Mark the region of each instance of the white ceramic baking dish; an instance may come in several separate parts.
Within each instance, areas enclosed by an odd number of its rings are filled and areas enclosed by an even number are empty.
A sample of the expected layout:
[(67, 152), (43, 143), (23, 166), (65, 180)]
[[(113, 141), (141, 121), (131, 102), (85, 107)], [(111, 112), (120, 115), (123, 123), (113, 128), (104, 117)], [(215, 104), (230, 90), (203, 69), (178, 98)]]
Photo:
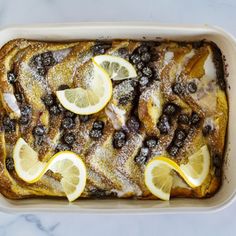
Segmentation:
[(18, 200), (9, 200), (0, 195), (0, 210), (5, 212), (40, 211), (54, 211), (84, 213), (110, 213), (114, 214), (121, 213), (167, 213), (190, 212), (206, 212), (218, 210), (223, 208), (231, 203), (235, 197), (236, 193), (236, 158), (233, 156), (236, 155), (236, 130), (235, 126), (236, 116), (236, 109), (232, 109), (236, 106), (236, 41), (232, 36), (218, 28), (205, 25), (203, 26), (166, 26), (157, 24), (129, 23), (82, 23), (78, 24), (56, 25), (10, 27), (0, 30), (0, 47), (11, 39), (22, 38), (42, 40), (67, 41), (85, 39), (115, 39), (119, 38), (155, 40), (168, 39), (174, 40), (187, 41), (206, 39), (215, 42), (222, 51), (228, 65), (227, 70), (229, 74), (228, 79), (229, 117), (229, 126), (228, 130), (223, 182), (222, 186), (217, 194), (208, 199), (173, 199), (167, 202), (156, 200), (79, 200), (70, 204), (65, 200), (40, 199)]

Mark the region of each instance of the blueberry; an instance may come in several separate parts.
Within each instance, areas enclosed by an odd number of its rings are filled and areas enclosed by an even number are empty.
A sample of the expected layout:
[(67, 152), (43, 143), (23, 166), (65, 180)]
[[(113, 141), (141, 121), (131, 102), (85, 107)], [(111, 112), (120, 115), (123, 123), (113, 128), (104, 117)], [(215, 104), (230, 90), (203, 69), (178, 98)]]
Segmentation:
[(44, 67), (41, 67), (37, 68), (37, 73), (41, 76), (45, 76), (47, 71), (46, 70)]
[(60, 114), (61, 111), (57, 105), (52, 105), (49, 109), (49, 111), (51, 115), (55, 115), (55, 116)]
[(134, 159), (134, 160), (137, 164), (141, 165), (145, 164), (147, 160), (147, 156), (145, 156), (137, 155)]
[(48, 57), (46, 58), (44, 58), (43, 61), (43, 66), (50, 66), (54, 65), (55, 61), (54, 58)]
[(105, 49), (102, 47), (100, 46), (102, 45), (95, 45), (93, 48), (93, 52), (95, 55), (100, 54), (104, 54), (105, 53)]
[(121, 105), (125, 105), (129, 103), (130, 101), (131, 100), (129, 95), (123, 95), (125, 96), (121, 96), (119, 99), (119, 104)]
[(122, 131), (117, 131), (114, 133), (113, 140), (113, 146), (116, 148), (120, 148), (124, 146), (126, 142), (126, 134)]
[(166, 115), (162, 115), (157, 125), (158, 129), (159, 129), (161, 134), (167, 134), (170, 129), (170, 125), (168, 117)]
[(202, 132), (204, 136), (206, 136), (210, 134), (211, 132), (212, 134), (213, 128), (211, 125), (207, 125), (203, 127)]
[(68, 117), (67, 117), (63, 119), (62, 124), (62, 128), (65, 129), (69, 129), (73, 128), (74, 124), (74, 122), (72, 118)]
[(176, 83), (172, 86), (172, 90), (175, 94), (179, 95), (183, 94), (184, 90), (184, 88), (180, 83)]
[(129, 53), (128, 49), (126, 48), (119, 48), (118, 51), (119, 55), (123, 56), (121, 57), (126, 57)]
[(195, 93), (197, 90), (197, 86), (194, 82), (190, 82), (188, 85), (188, 91), (191, 93)]
[(114, 134), (114, 139), (120, 140), (121, 139), (126, 139), (126, 134), (122, 131), (116, 131)]
[(34, 66), (37, 67), (42, 67), (42, 59), (41, 55), (38, 55), (34, 57), (33, 62)]
[(123, 147), (125, 145), (126, 141), (127, 140), (123, 139), (118, 140), (114, 139), (113, 142), (113, 144), (114, 148), (118, 149)]
[(34, 135), (39, 136), (43, 136), (44, 135), (46, 131), (44, 126), (40, 125), (36, 125), (38, 126), (34, 127), (33, 131)]
[(191, 117), (191, 124), (196, 125), (200, 122), (200, 118), (198, 114), (194, 112)]
[(140, 61), (142, 62), (139, 62), (136, 66), (138, 70), (142, 70), (143, 69), (145, 65), (144, 62)]
[(90, 129), (89, 136), (92, 138), (97, 139), (101, 137), (102, 137), (103, 133), (102, 130), (92, 129), (91, 131)]
[(9, 118), (10, 117), (5, 116), (3, 119), (3, 125), (5, 132), (14, 132), (16, 129), (16, 121)]
[(23, 101), (23, 96), (19, 93), (15, 93), (15, 97), (17, 101), (17, 102), (22, 103)]
[(58, 89), (59, 90), (65, 90), (70, 88), (68, 85), (64, 84), (63, 84), (59, 86)]
[(143, 74), (149, 78), (151, 78), (153, 74), (152, 69), (149, 67), (144, 67), (142, 71)]
[(70, 146), (69, 146), (66, 144), (59, 143), (56, 147), (56, 150), (59, 151), (67, 151), (71, 149)]
[(47, 51), (49, 52), (45, 52), (41, 54), (42, 59), (49, 58), (49, 57), (53, 57), (53, 55), (51, 51)]
[(171, 103), (167, 104), (164, 108), (163, 113), (169, 116), (174, 115), (175, 114), (177, 110), (177, 106), (175, 104)]
[(44, 140), (45, 137), (43, 136), (36, 136), (35, 139), (35, 145), (37, 145), (41, 146), (43, 144)]
[(175, 139), (174, 141), (174, 145), (178, 147), (179, 148), (181, 148), (182, 147), (184, 143), (183, 144), (183, 140)]
[(216, 153), (216, 154), (213, 155), (213, 164), (214, 166), (219, 168), (220, 166), (221, 168), (222, 160), (221, 155), (220, 155)]
[(147, 52), (145, 52), (141, 54), (141, 60), (146, 63), (150, 61), (151, 59), (151, 55)]
[(184, 114), (180, 114), (178, 118), (178, 122), (182, 124), (189, 124), (189, 119), (188, 115)]
[(59, 103), (58, 102), (57, 106), (60, 111), (61, 112), (65, 112), (66, 109)]
[(23, 105), (25, 106), (21, 107), (20, 111), (21, 109), (21, 115), (23, 116), (27, 116), (31, 114), (31, 110), (32, 111), (30, 106), (28, 105)]
[(96, 120), (98, 121), (94, 121), (93, 125), (93, 129), (103, 130), (102, 129), (104, 128), (104, 122), (100, 120)]
[(106, 191), (101, 189), (94, 189), (90, 190), (90, 193), (91, 197), (102, 198), (106, 197)]
[(140, 150), (139, 155), (141, 156), (145, 156), (146, 158), (149, 154), (149, 148), (145, 147), (142, 147)]
[(14, 73), (12, 72), (8, 72), (7, 77), (7, 79), (10, 84), (14, 84), (16, 81), (16, 77)]
[(138, 49), (138, 53), (140, 54), (148, 52), (149, 50), (148, 46), (144, 45), (141, 45)]
[(42, 99), (45, 105), (48, 106), (52, 106), (54, 103), (54, 97), (50, 94), (47, 95)]
[(137, 65), (141, 60), (141, 58), (139, 54), (135, 53), (133, 54), (132, 54), (130, 58), (131, 62), (132, 62)]
[(179, 130), (177, 131), (176, 132), (175, 137), (179, 140), (184, 140), (186, 137), (186, 135), (184, 131), (183, 130)]
[(74, 143), (76, 138), (74, 134), (72, 133), (66, 133), (63, 137), (64, 140), (66, 144), (71, 145)]
[(151, 149), (156, 147), (158, 141), (157, 140), (155, 137), (150, 137), (152, 138), (148, 138), (145, 142), (145, 143), (148, 148), (152, 148)]
[(52, 52), (46, 52), (42, 54), (42, 62), (43, 66), (51, 66), (55, 64), (55, 60), (54, 60)]
[(29, 123), (29, 116), (21, 116), (19, 120), (20, 124), (25, 125)]
[(139, 79), (139, 83), (141, 87), (144, 87), (148, 85), (149, 81), (148, 77), (144, 76), (143, 76)]
[(5, 161), (5, 164), (8, 171), (13, 171), (14, 169), (14, 162), (13, 158), (9, 157), (7, 157)]
[(137, 73), (137, 77), (139, 78), (143, 76), (144, 76), (142, 72), (142, 71), (139, 70)]
[(177, 148), (179, 147), (172, 145), (174, 146), (170, 146), (168, 149), (169, 154), (174, 157), (177, 155), (179, 149)]
[(90, 116), (88, 115), (81, 115), (79, 116), (80, 122), (84, 122), (84, 123), (88, 121), (90, 118)]
[(107, 51), (105, 50), (111, 47), (111, 45), (106, 43), (100, 42), (98, 44), (92, 47), (92, 50), (95, 55), (102, 54), (103, 54)]
[(70, 111), (66, 111), (65, 113), (65, 117), (73, 118), (75, 115), (76, 114)]
[(134, 131), (138, 131), (140, 127), (140, 124), (138, 118), (134, 116), (131, 116), (127, 121), (127, 128), (128, 126), (129, 130)]

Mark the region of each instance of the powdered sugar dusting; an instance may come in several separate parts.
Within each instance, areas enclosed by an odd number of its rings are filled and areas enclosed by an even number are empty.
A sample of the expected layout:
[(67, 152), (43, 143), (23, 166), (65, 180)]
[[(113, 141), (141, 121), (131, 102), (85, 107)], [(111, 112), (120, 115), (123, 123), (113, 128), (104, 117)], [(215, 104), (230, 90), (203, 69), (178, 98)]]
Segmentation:
[(71, 51), (73, 49), (69, 48), (65, 48), (67, 49), (57, 50), (59, 51), (54, 51), (52, 52), (53, 56), (53, 57), (56, 61), (57, 63), (61, 62), (64, 58), (68, 56), (68, 55)]
[(128, 100), (133, 94), (134, 90), (134, 86), (132, 84), (132, 80), (125, 80), (115, 87), (113, 93), (113, 97), (117, 100), (118, 100), (123, 97), (127, 97)]
[(140, 100), (141, 99), (145, 101), (148, 101), (150, 98), (151, 97), (155, 96), (154, 95), (155, 91), (159, 91), (160, 86), (160, 82), (159, 81), (155, 81), (148, 89), (144, 90), (140, 96)]
[(118, 130), (119, 129), (125, 125), (127, 119), (127, 115), (125, 110), (120, 108), (117, 106), (111, 103), (105, 109), (106, 114), (109, 118), (112, 123), (114, 128)]
[(209, 114), (213, 114), (215, 111), (217, 102), (216, 91), (217, 86), (216, 85), (216, 69), (212, 59), (212, 54), (210, 53), (207, 58), (205, 62), (204, 67), (205, 73), (200, 80), (196, 79), (193, 79), (194, 83), (197, 84), (198, 89), (196, 93), (191, 95), (196, 102), (200, 105), (205, 112)]
[(8, 93), (3, 93), (3, 97), (6, 103), (13, 112), (16, 113), (17, 116), (20, 116), (21, 114), (21, 113), (19, 108), (15, 97), (14, 94)]
[(117, 193), (118, 197), (122, 197), (127, 195), (130, 194), (137, 196), (141, 196), (142, 194), (142, 193), (141, 189), (137, 185), (133, 183), (128, 179), (124, 177), (124, 175), (119, 172), (120, 171), (115, 170), (115, 173), (117, 177), (118, 177), (122, 184), (122, 190), (112, 189), (112, 193), (113, 192)]
[(167, 51), (164, 56), (164, 63), (165, 65), (169, 64), (172, 60), (174, 56), (174, 53), (170, 51)]
[(60, 195), (65, 195), (64, 192), (64, 191), (61, 184), (58, 180), (56, 180), (53, 178), (47, 175), (43, 175), (43, 176), (41, 181), (48, 185), (51, 189), (52, 187), (52, 191), (56, 193), (58, 196), (59, 194), (60, 193), (62, 194)]
[[(37, 82), (38, 84), (39, 82), (40, 87), (41, 87), (46, 91), (49, 93), (50, 91), (50, 87), (49, 87), (47, 82), (44, 77), (39, 75), (36, 71), (37, 70), (35, 70), (26, 63), (22, 63), (22, 69), (26, 72), (24, 73), (29, 73), (27, 74), (32, 75)], [(32, 78), (31, 76), (24, 76), (24, 78), (23, 78), (25, 82), (25, 84), (31, 85), (33, 83)], [(31, 89), (33, 88), (28, 88)]]

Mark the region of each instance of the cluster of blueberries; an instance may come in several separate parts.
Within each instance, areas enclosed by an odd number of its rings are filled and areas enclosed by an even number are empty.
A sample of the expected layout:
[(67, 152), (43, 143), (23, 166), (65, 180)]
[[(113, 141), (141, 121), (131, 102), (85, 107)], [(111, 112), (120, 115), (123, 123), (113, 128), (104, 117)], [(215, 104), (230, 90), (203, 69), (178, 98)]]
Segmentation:
[(135, 157), (134, 159), (136, 163), (137, 163), (141, 165), (141, 164), (145, 164), (148, 160), (151, 154), (152, 149), (155, 148), (158, 143), (158, 141), (156, 137), (151, 137), (147, 138), (144, 142), (144, 144), (139, 151), (139, 152)]
[[(56, 148), (59, 151), (70, 150), (76, 139), (76, 138), (75, 134), (71, 131), (75, 126), (75, 122), (76, 114), (74, 114), (74, 113), (64, 109), (61, 105), (56, 102), (56, 98), (52, 95), (47, 95), (47, 96), (43, 98), (43, 100), (46, 106), (48, 107), (50, 114), (55, 116), (58, 115), (63, 112), (64, 115), (61, 124), (61, 128), (63, 131), (63, 136), (61, 141), (64, 141), (58, 144)], [(59, 90), (65, 89), (69, 88), (69, 87), (65, 85), (59, 87)]]
[(134, 51), (130, 57), (130, 61), (135, 67), (137, 71), (138, 76), (138, 80), (141, 92), (153, 79), (157, 78), (156, 77), (155, 74), (153, 70), (150, 65), (150, 63), (153, 57), (153, 54), (152, 54), (149, 46), (144, 44), (143, 44)]
[(37, 73), (41, 76), (45, 76), (48, 70), (51, 66), (55, 65), (56, 62), (51, 51), (50, 51), (39, 54), (32, 59), (32, 64), (35, 69), (36, 69)]

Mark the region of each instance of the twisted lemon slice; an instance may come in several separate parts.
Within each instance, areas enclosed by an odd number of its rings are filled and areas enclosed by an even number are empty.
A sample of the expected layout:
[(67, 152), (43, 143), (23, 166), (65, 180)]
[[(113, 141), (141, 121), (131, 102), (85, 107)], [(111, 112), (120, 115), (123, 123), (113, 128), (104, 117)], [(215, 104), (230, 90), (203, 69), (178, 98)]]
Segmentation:
[(149, 162), (145, 169), (145, 183), (148, 188), (152, 194), (163, 200), (169, 200), (173, 181), (173, 171), (176, 171), (186, 182), (190, 187), (194, 188), (199, 186), (203, 183), (209, 172), (210, 164), (210, 155), (208, 149), (206, 145), (205, 145), (198, 150), (198, 151), (188, 158), (188, 163), (179, 165), (177, 163), (166, 157), (160, 156), (153, 159)]
[(16, 172), (20, 178), (29, 183), (33, 183), (38, 181), (46, 172), (48, 170), (50, 170), (61, 175), (61, 183), (64, 191), (69, 201), (73, 201), (79, 197), (83, 191), (85, 187), (86, 181), (86, 168), (81, 158), (76, 154), (70, 151), (65, 151), (56, 153), (50, 160), (49, 162), (42, 162), (38, 160), (38, 154), (21, 138), (19, 138), (14, 148), (13, 152), (13, 156), (15, 167)]

